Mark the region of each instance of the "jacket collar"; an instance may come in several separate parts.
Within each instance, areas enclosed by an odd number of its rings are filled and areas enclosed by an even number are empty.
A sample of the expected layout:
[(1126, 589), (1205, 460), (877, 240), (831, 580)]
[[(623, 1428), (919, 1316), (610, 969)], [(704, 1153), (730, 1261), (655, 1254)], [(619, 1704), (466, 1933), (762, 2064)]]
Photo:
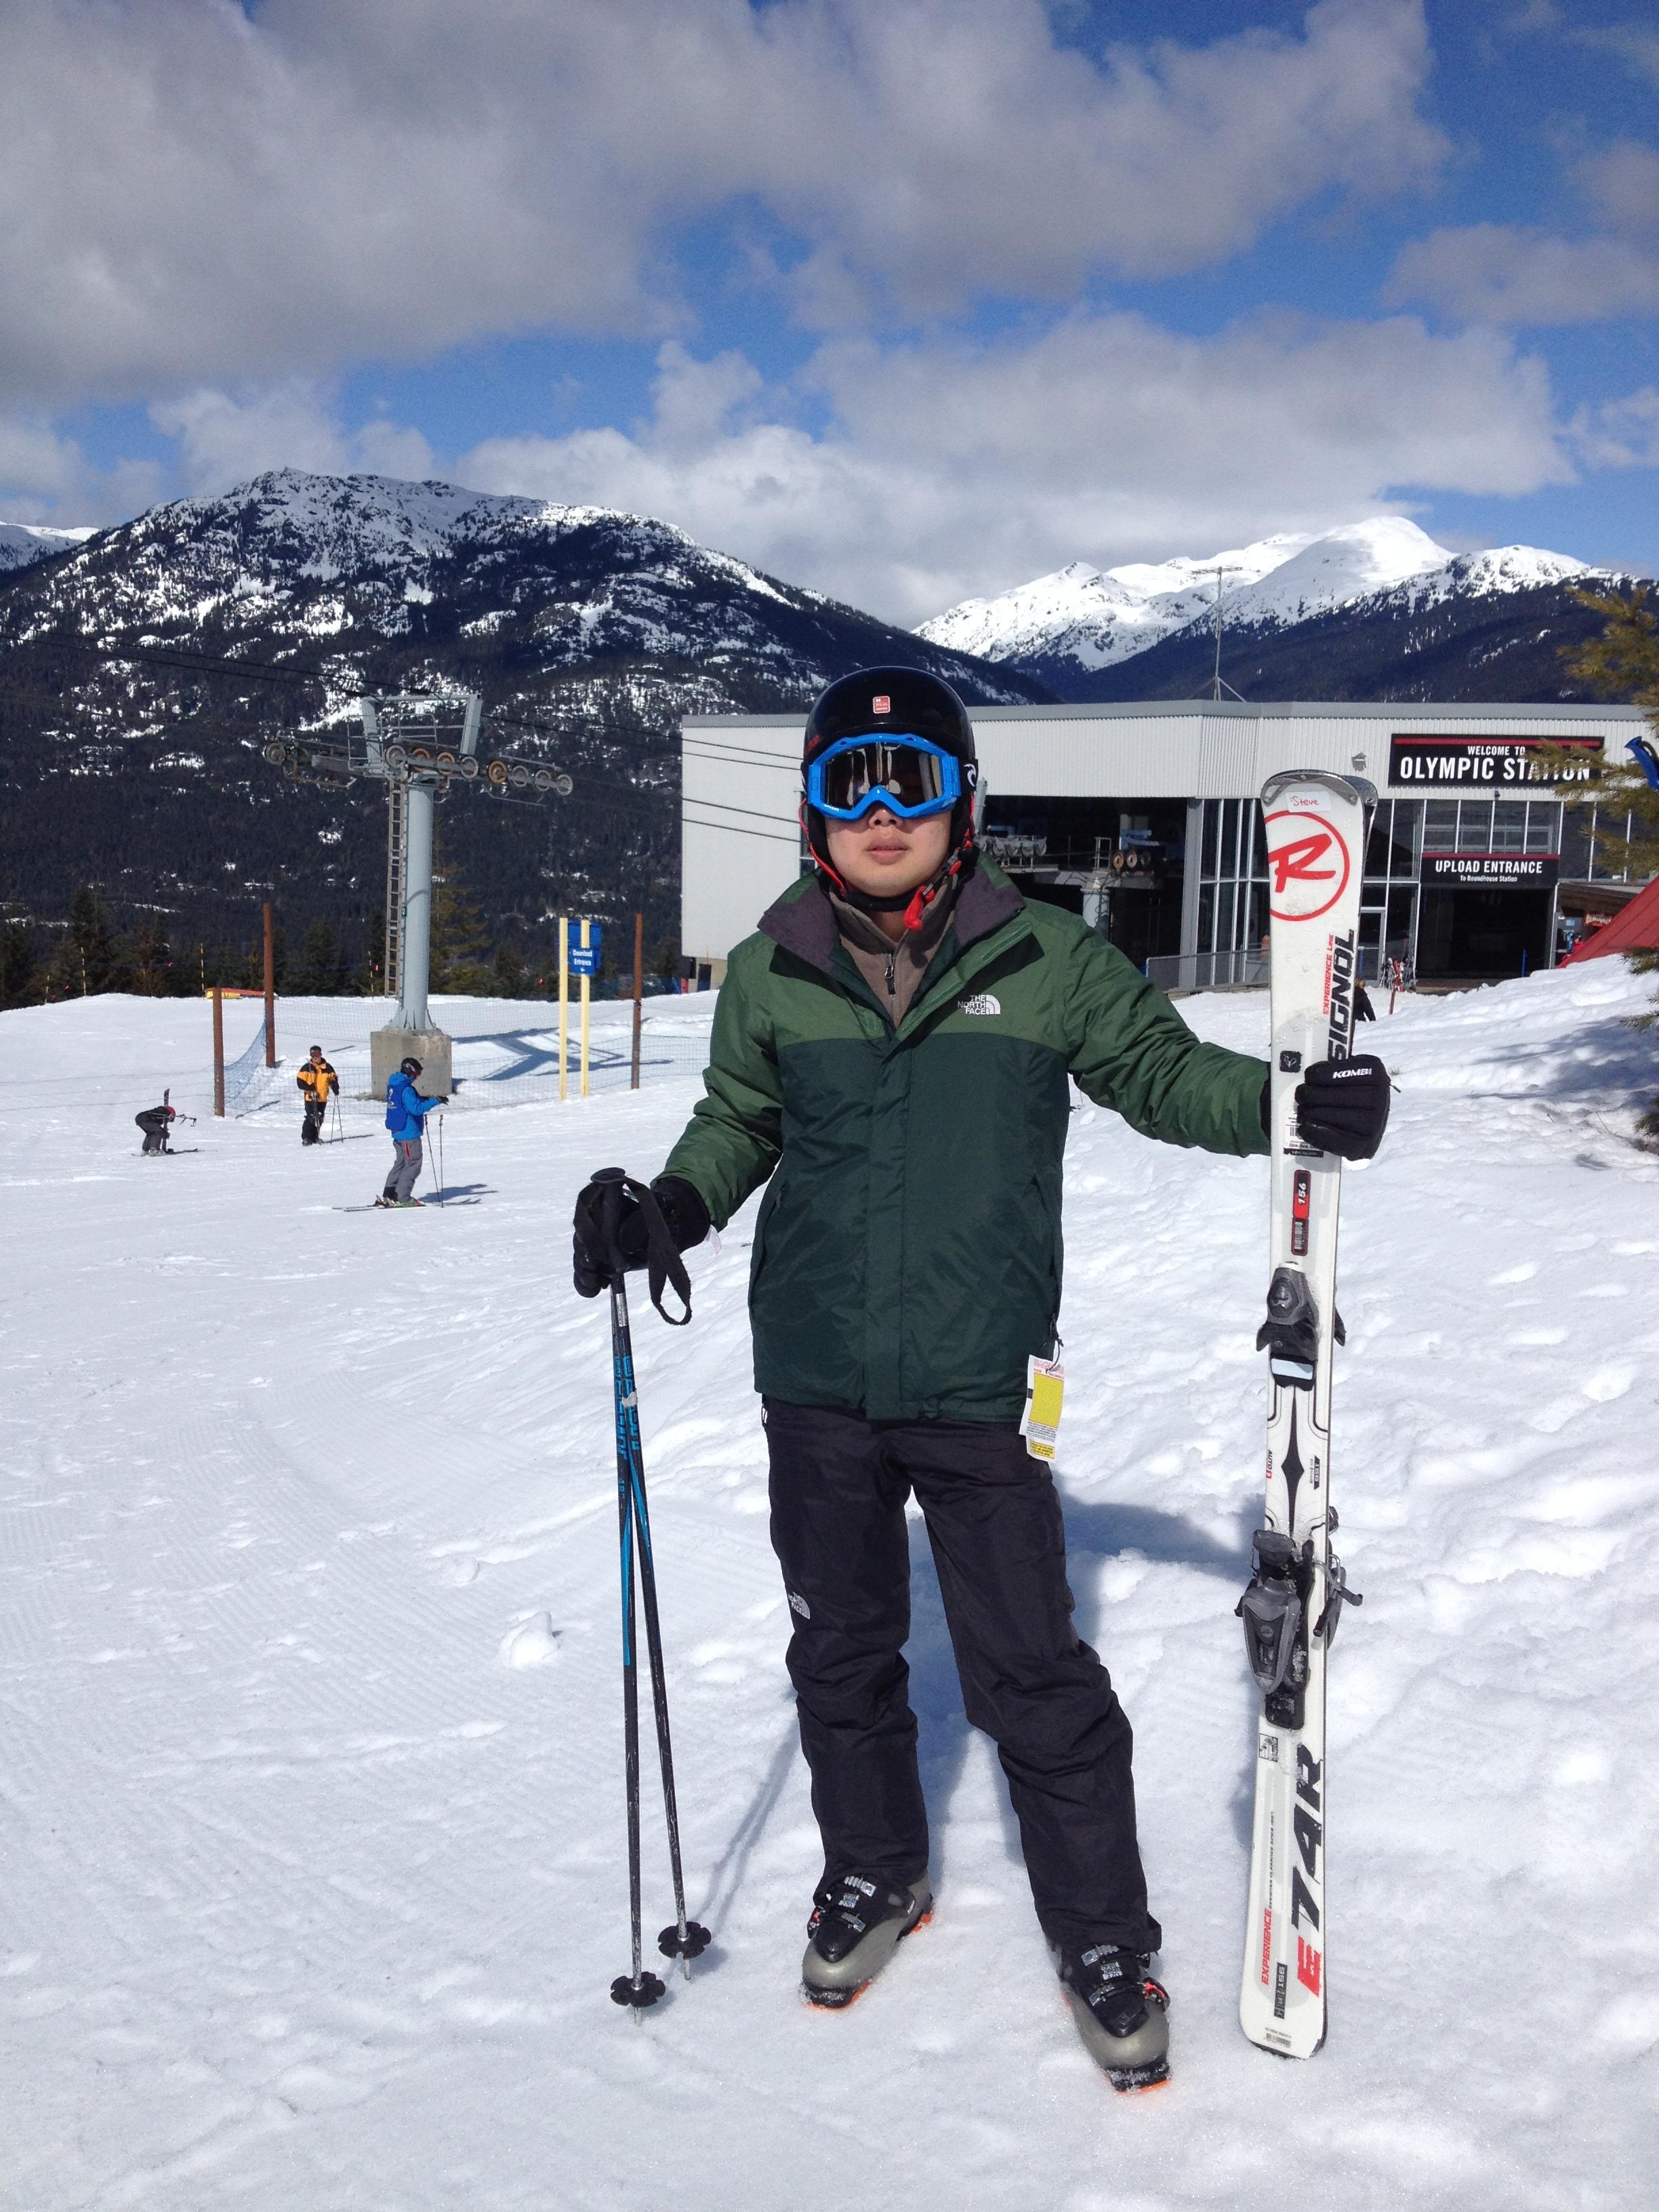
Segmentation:
[[(803, 878), (769, 908), (761, 919), (758, 929), (784, 949), (827, 975), (835, 975), (834, 958), (839, 935), (835, 911), (817, 877)], [(1026, 902), (996, 864), (980, 858), (965, 877), (950, 915), (957, 954), (993, 933), (1024, 911)]]

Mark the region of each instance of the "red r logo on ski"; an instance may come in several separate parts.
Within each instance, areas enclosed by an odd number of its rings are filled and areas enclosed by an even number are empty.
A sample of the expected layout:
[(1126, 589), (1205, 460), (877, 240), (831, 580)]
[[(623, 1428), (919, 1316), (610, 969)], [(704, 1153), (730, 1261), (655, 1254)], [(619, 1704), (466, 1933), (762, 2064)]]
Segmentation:
[(1266, 817), (1271, 888), (1270, 909), (1274, 919), (1294, 921), (1315, 920), (1338, 904), (1352, 872), (1347, 846), (1340, 833), (1322, 817), (1287, 808)]
[(1332, 842), (1328, 836), (1321, 834), (1283, 846), (1271, 856), (1271, 865), (1275, 874), (1275, 895), (1282, 896), (1290, 880), (1328, 881), (1336, 874), (1333, 868), (1318, 869), (1312, 864), (1328, 851)]

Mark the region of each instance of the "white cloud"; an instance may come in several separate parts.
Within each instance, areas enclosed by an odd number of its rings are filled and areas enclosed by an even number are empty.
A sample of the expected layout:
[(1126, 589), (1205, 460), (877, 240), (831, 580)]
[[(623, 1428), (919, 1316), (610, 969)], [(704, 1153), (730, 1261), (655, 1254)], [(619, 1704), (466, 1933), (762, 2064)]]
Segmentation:
[(1612, 52), (1623, 60), (1634, 76), (1659, 86), (1659, 30), (1632, 26), (1597, 28), (1581, 26), (1570, 34), (1579, 43)]
[[(1578, 183), (1611, 229), (1622, 235), (1659, 244), (1659, 149), (1625, 139), (1583, 159), (1578, 166)], [(1656, 48), (1659, 50), (1659, 34), (1656, 34)]]
[[(862, 337), (825, 343), (795, 394), (765, 392), (739, 356), (699, 363), (677, 344), (662, 351), (655, 417), (629, 435), (612, 428), (486, 441), (455, 465), (459, 479), (478, 489), (611, 505), (660, 516), (766, 568), (908, 623), (1081, 557), (1104, 564), (1256, 538), (1271, 530), (1317, 529), (1398, 507), (1411, 490), (1516, 495), (1570, 479), (1543, 368), (1486, 331), (1438, 338), (1407, 317), (1369, 325), (1257, 321), (1194, 340), (1124, 314), (1070, 318), (1038, 338), (988, 346), (934, 341), (886, 349)], [(817, 434), (800, 426), (803, 402), (828, 410), (830, 427)]]
[(1649, 386), (1617, 400), (1579, 410), (1571, 428), (1573, 441), (1587, 465), (1596, 467), (1659, 466), (1659, 388)]
[(328, 387), (297, 377), (237, 396), (207, 386), (149, 409), (155, 428), (178, 441), (177, 472), (188, 493), (212, 495), (270, 468), (287, 466), (324, 473), (372, 472), (420, 479), (433, 474), (432, 451), (422, 433), (376, 417), (353, 432), (340, 421)]
[(1460, 321), (1499, 325), (1571, 325), (1644, 314), (1659, 308), (1659, 254), (1628, 239), (1601, 235), (1573, 240), (1536, 229), (1482, 224), (1437, 231), (1402, 248), (1384, 293), (1389, 304), (1419, 301)]
[(1623, 140), (1577, 161), (1574, 182), (1598, 219), (1599, 229), (1574, 239), (1538, 228), (1488, 223), (1440, 229), (1402, 248), (1384, 290), (1392, 305), (1420, 301), (1459, 320), (1497, 325), (1571, 325), (1646, 314), (1659, 307), (1659, 149)]
[(77, 441), (61, 434), (48, 421), (32, 412), (0, 412), (0, 520), (77, 526), (124, 518), (152, 503), (161, 494), (161, 471), (152, 460), (123, 461), (106, 470), (90, 465)]
[(671, 259), (675, 238), (713, 212), (756, 206), (795, 240), (792, 295), (816, 318), (844, 325), (877, 301), (904, 319), (945, 312), (983, 292), (1062, 298), (1093, 270), (1160, 274), (1212, 262), (1249, 245), (1275, 218), (1320, 195), (1389, 193), (1426, 177), (1443, 148), (1415, 106), (1428, 61), (1420, 0), (1319, 0), (1296, 36), (1251, 29), (1196, 49), (1169, 43), (1090, 57), (1056, 44), (1042, 0), (269, 0), (248, 13), (232, 0), (36, 0), (0, 15), (0, 394), (46, 404), (330, 372), (350, 360), (428, 353), (471, 337), (531, 329), (663, 335), (687, 321)]

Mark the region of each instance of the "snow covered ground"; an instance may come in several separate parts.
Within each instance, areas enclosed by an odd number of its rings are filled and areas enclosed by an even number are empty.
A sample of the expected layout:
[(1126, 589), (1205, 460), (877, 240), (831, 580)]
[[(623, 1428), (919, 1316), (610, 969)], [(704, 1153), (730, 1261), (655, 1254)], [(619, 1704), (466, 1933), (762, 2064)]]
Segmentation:
[[(913, 1662), (939, 1844), (939, 1914), (858, 2008), (817, 2015), (795, 1994), (815, 1842), (780, 1658), (788, 1620), (768, 1548), (763, 1456), (744, 1347), (748, 1212), (698, 1261), (695, 1325), (670, 1333), (637, 1301), (636, 1331), (692, 1905), (718, 1948), (640, 2025), (607, 1999), (627, 1960), (610, 1389), (605, 1313), (568, 1286), (570, 1200), (594, 1165), (658, 1166), (695, 1083), (449, 1117), (449, 1211), (362, 1214), (386, 1152), (372, 1107), (348, 1102), (344, 1142), (304, 1155), (287, 1103), (182, 1132), (195, 1157), (143, 1162), (130, 1116), (160, 1094), (202, 1111), (209, 1018), (201, 1005), (108, 999), (1, 1016), (8, 1427), (0, 1476), (0, 2008), (6, 2057), (0, 2200), (22, 2212), (248, 2207), (254, 2212), (521, 2212), (629, 2205), (1035, 2212), (1326, 2207), (1639, 2208), (1659, 2201), (1659, 1935), (1651, 1903), (1659, 1765), (1658, 1164), (1626, 1139), (1654, 1048), (1620, 1024), (1651, 993), (1612, 962), (1401, 1010), (1373, 1032), (1401, 1084), (1386, 1153), (1347, 1185), (1334, 1472), (1346, 1563), (1367, 1603), (1345, 1620), (1332, 1668), (1330, 2042), (1304, 2066), (1258, 2053), (1235, 2026), (1254, 1717), (1234, 1607), (1260, 1491), (1266, 1168), (1155, 1148), (1086, 1106), (1074, 1115), (1067, 1191), (1066, 1492), (1079, 1610), (1134, 1717), (1146, 1850), (1172, 1991), (1176, 2081), (1158, 2096), (1115, 2099), (1076, 2045), (1033, 1925), (994, 1757), (965, 1727), (921, 1531)], [(1251, 995), (1186, 1002), (1203, 1034), (1258, 1048), (1265, 1005)], [(648, 1925), (670, 1916), (664, 1851), (649, 1829)], [(451, 1026), (500, 1027), (500, 1008), (449, 1006)]]

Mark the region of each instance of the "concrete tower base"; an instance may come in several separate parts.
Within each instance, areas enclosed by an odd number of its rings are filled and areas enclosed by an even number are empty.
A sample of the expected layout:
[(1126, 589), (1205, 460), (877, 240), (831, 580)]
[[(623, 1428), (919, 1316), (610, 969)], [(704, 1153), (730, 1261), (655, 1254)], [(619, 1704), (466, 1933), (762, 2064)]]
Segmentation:
[(416, 1087), (422, 1097), (447, 1096), (452, 1092), (452, 1039), (442, 1030), (419, 1031), (389, 1026), (371, 1032), (371, 1096), (384, 1100), (386, 1082), (405, 1056), (412, 1056), (422, 1061), (422, 1072)]

